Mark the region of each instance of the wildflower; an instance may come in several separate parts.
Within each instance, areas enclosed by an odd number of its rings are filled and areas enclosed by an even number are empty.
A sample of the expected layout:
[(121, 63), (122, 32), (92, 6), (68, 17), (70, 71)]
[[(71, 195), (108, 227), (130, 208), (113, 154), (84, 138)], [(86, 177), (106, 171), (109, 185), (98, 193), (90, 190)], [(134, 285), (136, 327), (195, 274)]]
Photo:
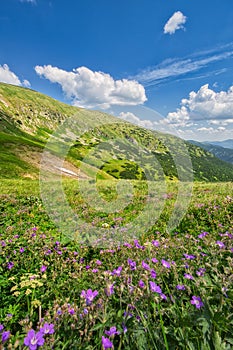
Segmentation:
[(98, 265), (102, 265), (102, 262), (99, 260), (97, 260), (96, 263)]
[(194, 280), (193, 276), (190, 274), (185, 273), (184, 276), (185, 278), (190, 280)]
[(19, 249), (20, 253), (22, 253), (26, 250), (22, 247)]
[(10, 336), (10, 331), (4, 331), (2, 334), (2, 343), (6, 342), (8, 340)]
[(115, 275), (119, 277), (121, 273), (122, 269), (122, 266), (117, 267), (119, 268), (113, 270), (112, 275)]
[(75, 312), (74, 308), (70, 308), (69, 307), (68, 312), (70, 315), (74, 315), (75, 313)]
[(1, 323), (0, 325), (0, 330), (1, 332), (4, 328), (4, 327)]
[(204, 306), (204, 304), (201, 299), (200, 297), (192, 296), (192, 300), (190, 300), (191, 304), (195, 305), (195, 307), (199, 309)]
[(97, 273), (99, 271), (96, 267), (95, 269), (92, 269), (93, 274), (94, 273)]
[(167, 300), (167, 296), (165, 294), (161, 293), (160, 296), (163, 300)]
[(114, 282), (113, 284), (109, 284), (108, 283), (107, 288), (104, 289), (105, 293), (107, 296), (111, 296), (114, 292)]
[(86, 303), (87, 305), (91, 305), (92, 302), (94, 298), (98, 295), (98, 291), (94, 290), (96, 291), (92, 291), (92, 289), (89, 289), (86, 291), (83, 290), (81, 293), (81, 297), (85, 298), (86, 299)]
[(136, 270), (136, 262), (135, 262), (130, 259), (128, 259), (128, 264), (129, 264), (132, 271), (135, 270)]
[(40, 329), (40, 330), (44, 335), (49, 334), (53, 334), (54, 332), (54, 325), (52, 324), (45, 323), (43, 327), (41, 328)]
[(155, 240), (153, 240), (152, 243), (155, 247), (158, 247), (160, 245), (159, 241)]
[(154, 278), (155, 279), (157, 275), (156, 274), (156, 273), (152, 268), (151, 273), (151, 278)]
[(204, 276), (206, 269), (204, 268), (198, 268), (200, 269), (196, 271), (196, 273), (200, 278), (200, 276)]
[(154, 292), (158, 293), (159, 294), (163, 293), (162, 292), (161, 287), (160, 289), (160, 285), (159, 287), (155, 282), (149, 281), (151, 291)]
[(140, 249), (144, 249), (145, 247), (140, 245), (138, 241), (139, 240), (134, 240), (135, 247)]
[(184, 255), (186, 259), (192, 260), (196, 258), (196, 256), (187, 254), (182, 254)]
[(110, 331), (105, 331), (105, 334), (110, 337), (115, 335), (119, 335), (120, 334), (119, 330), (118, 332), (115, 326), (112, 327), (108, 330)]
[(7, 267), (10, 271), (14, 266), (14, 263), (13, 262), (9, 262), (7, 265)]
[(167, 261), (163, 259), (162, 258), (161, 262), (164, 267), (169, 268), (171, 267), (171, 264)]
[(153, 258), (150, 260), (154, 263), (157, 263), (159, 261), (155, 258)]
[(124, 332), (124, 335), (127, 331), (128, 330), (124, 323), (122, 323), (123, 334)]
[(25, 339), (24, 340), (24, 345), (28, 346), (30, 350), (36, 350), (37, 348), (38, 347), (43, 345), (44, 344), (44, 340), (42, 332), (38, 332), (36, 333), (32, 328), (28, 333)]
[(47, 270), (47, 266), (43, 265), (42, 265), (40, 269), (40, 270), (42, 273), (46, 271)]
[(104, 349), (111, 349), (113, 348), (113, 344), (109, 339), (104, 337), (103, 335), (102, 338), (102, 344)]
[(220, 241), (216, 241), (216, 243), (220, 248), (224, 248), (225, 246), (225, 244), (224, 243)]
[(144, 288), (145, 284), (141, 279), (138, 284), (140, 288)]
[(208, 232), (203, 232), (197, 236), (199, 237), (197, 238), (201, 238), (201, 239), (205, 237), (207, 234), (208, 236)]
[(150, 270), (150, 266), (146, 263), (145, 263), (143, 259), (142, 263), (142, 267), (146, 270)]
[(176, 287), (176, 289), (180, 290), (184, 290), (187, 288), (183, 285), (178, 284)]

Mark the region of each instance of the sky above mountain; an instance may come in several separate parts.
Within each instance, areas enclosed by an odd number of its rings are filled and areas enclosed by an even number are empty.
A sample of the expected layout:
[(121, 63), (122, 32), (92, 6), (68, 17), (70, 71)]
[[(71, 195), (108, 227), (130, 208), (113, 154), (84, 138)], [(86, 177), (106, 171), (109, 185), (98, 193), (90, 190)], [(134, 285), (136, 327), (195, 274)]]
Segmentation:
[(233, 137), (233, 5), (231, 1), (169, 0), (117, 0), (75, 0), (3, 0), (1, 4), (0, 21), (0, 81), (32, 88), (67, 103), (87, 108), (100, 109), (142, 126), (158, 130), (173, 132), (186, 139), (207, 140), (223, 140)]

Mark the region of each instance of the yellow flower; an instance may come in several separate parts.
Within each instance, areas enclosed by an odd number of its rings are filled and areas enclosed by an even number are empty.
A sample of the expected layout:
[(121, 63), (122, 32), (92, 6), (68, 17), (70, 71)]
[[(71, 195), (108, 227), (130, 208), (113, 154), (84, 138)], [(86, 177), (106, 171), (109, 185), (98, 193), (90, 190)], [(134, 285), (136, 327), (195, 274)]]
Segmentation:
[(25, 293), (27, 295), (31, 294), (32, 291), (29, 289), (27, 289)]
[(14, 291), (17, 290), (17, 286), (13, 286), (10, 291)]
[(38, 300), (34, 300), (33, 302), (32, 300), (32, 305), (36, 307), (40, 306), (41, 304), (42, 303)]
[(18, 295), (19, 297), (20, 293), (21, 292), (17, 291), (12, 294), (17, 297)]

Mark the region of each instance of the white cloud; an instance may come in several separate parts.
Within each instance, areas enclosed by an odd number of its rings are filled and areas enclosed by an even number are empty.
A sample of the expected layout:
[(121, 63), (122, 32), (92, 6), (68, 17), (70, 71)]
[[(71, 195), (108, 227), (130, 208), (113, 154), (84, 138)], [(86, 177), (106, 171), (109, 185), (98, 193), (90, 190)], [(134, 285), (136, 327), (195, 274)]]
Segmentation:
[(0, 81), (6, 83), (21, 86), (30, 87), (30, 82), (27, 80), (23, 80), (25, 81), (21, 82), (17, 75), (13, 72), (11, 71), (7, 64), (4, 64), (2, 67), (0, 64)]
[(167, 34), (174, 34), (176, 30), (184, 28), (183, 25), (184, 24), (185, 24), (187, 17), (183, 15), (183, 13), (179, 11), (178, 11), (174, 13), (167, 22), (164, 27), (164, 33)]
[(172, 112), (168, 114), (166, 119), (168, 123), (176, 124), (174, 125), (179, 126), (186, 126), (191, 122), (189, 121), (211, 120), (213, 124), (217, 125), (217, 122), (213, 120), (219, 120), (228, 121), (227, 124), (232, 120), (233, 114), (233, 86), (230, 87), (228, 91), (224, 91), (216, 92), (210, 89), (208, 84), (201, 86), (198, 92), (191, 91), (188, 99), (182, 99), (181, 104), (181, 108), (177, 108), (176, 112)]
[(221, 125), (226, 126), (230, 124), (233, 124), (233, 119), (226, 119), (224, 120), (210, 120), (209, 123), (211, 125)]
[(106, 109), (113, 105), (132, 105), (130, 106), (142, 104), (147, 100), (144, 87), (136, 81), (124, 79), (120, 80), (115, 80), (108, 74), (101, 72), (95, 72), (85, 67), (80, 67), (69, 72), (50, 65), (45, 66), (36, 66), (35, 70), (37, 74), (44, 77), (53, 83), (57, 83), (61, 85), (63, 91), (67, 97), (72, 100), (73, 104), (79, 106), (89, 108), (99, 107)]
[(220, 127), (216, 129), (215, 129), (211, 127), (200, 127), (202, 128), (198, 128), (197, 131), (198, 131), (211, 134), (221, 133), (225, 131), (227, 129), (223, 127)]
[[(212, 55), (208, 57), (203, 57), (201, 53), (199, 57), (193, 57), (182, 59), (168, 59), (156, 66), (151, 69), (146, 69), (137, 74), (134, 78), (140, 82), (145, 86), (149, 86), (159, 84), (163, 80), (171, 78), (177, 77), (193, 72), (198, 71), (203, 68), (208, 66), (211, 63), (223, 60), (229, 58), (233, 57), (233, 51), (225, 51), (227, 52), (217, 53)], [(222, 69), (220, 73), (223, 73)]]
[(143, 120), (138, 117), (133, 113), (129, 112), (122, 112), (119, 114), (119, 118), (123, 119), (129, 122), (140, 126), (145, 128), (152, 129), (154, 128), (156, 123), (151, 121), (152, 120)]

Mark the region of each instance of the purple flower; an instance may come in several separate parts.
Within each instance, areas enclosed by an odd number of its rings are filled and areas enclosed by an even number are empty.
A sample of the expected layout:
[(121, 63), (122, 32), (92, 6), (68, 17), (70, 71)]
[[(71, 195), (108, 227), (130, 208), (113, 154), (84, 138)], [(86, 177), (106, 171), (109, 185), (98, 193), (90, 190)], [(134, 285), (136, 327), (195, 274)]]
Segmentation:
[(14, 263), (13, 262), (9, 262), (7, 265), (7, 267), (10, 271), (14, 266)]
[(153, 258), (150, 260), (154, 263), (157, 263), (159, 261), (155, 258)]
[(4, 327), (1, 323), (0, 325), (0, 330), (1, 332), (4, 328)]
[(113, 284), (109, 284), (108, 283), (107, 288), (104, 289), (106, 294), (108, 297), (112, 295), (114, 292), (114, 282)]
[(105, 334), (110, 337), (115, 335), (119, 335), (120, 334), (119, 330), (118, 332), (115, 326), (112, 327), (108, 330), (110, 331), (105, 331)]
[(94, 298), (98, 295), (98, 291), (97, 290), (93, 291), (91, 290), (93, 289), (89, 289), (86, 291), (83, 290), (81, 293), (81, 297), (82, 297), (86, 299), (86, 303), (87, 305), (91, 305), (92, 302)]
[(201, 238), (201, 239), (205, 237), (207, 234), (208, 236), (208, 232), (203, 232), (197, 236), (199, 237), (197, 238)]
[(42, 273), (46, 271), (47, 270), (47, 266), (43, 265), (42, 265), (40, 269), (40, 270)]
[(145, 284), (141, 279), (138, 284), (140, 288), (144, 288)]
[(2, 334), (2, 343), (6, 342), (8, 340), (10, 336), (10, 331), (4, 331)]
[(220, 241), (216, 241), (216, 243), (220, 248), (224, 248), (225, 246), (225, 244), (224, 243)]
[(74, 315), (75, 313), (75, 312), (74, 308), (70, 308), (69, 307), (68, 312), (70, 315)]
[(115, 275), (119, 277), (121, 275), (122, 267), (123, 266), (119, 266), (118, 268), (113, 270), (112, 275)]
[(38, 332), (36, 333), (33, 329), (29, 331), (25, 339), (24, 340), (24, 345), (28, 346), (30, 350), (36, 350), (37, 348), (38, 347), (43, 345), (45, 340), (44, 340), (42, 332)]
[(204, 276), (206, 269), (204, 268), (198, 268), (200, 269), (196, 271), (196, 273), (200, 278), (200, 276)]
[(49, 334), (53, 334), (54, 332), (54, 325), (52, 324), (45, 323), (43, 327), (41, 329), (40, 327), (40, 331), (44, 334), (43, 335)]
[(171, 267), (171, 264), (167, 261), (163, 259), (162, 258), (161, 262), (164, 267), (169, 268)]
[(150, 266), (146, 263), (145, 263), (143, 259), (142, 263), (142, 267), (146, 270), (150, 270)]
[(163, 300), (167, 300), (167, 296), (165, 294), (161, 293), (160, 296)]
[(95, 269), (92, 269), (93, 274), (94, 273), (97, 273), (99, 271), (96, 267)]
[(22, 247), (19, 249), (20, 253), (22, 253), (26, 250)]
[(154, 278), (155, 279), (157, 275), (156, 274), (156, 273), (152, 268), (151, 273), (151, 278)]
[(102, 262), (99, 260), (97, 260), (96, 263), (98, 265), (102, 265)]
[(122, 325), (123, 333), (125, 334), (127, 331), (128, 330), (125, 324), (123, 322)]
[(192, 300), (190, 300), (191, 304), (195, 305), (195, 307), (199, 309), (204, 306), (204, 304), (201, 299), (200, 297), (192, 296)]
[(178, 284), (176, 287), (176, 289), (180, 290), (184, 290), (187, 288), (183, 285)]
[(134, 240), (135, 247), (140, 249), (144, 249), (144, 246), (141, 246), (138, 241), (139, 240)]
[(190, 280), (194, 280), (193, 276), (190, 274), (185, 273), (184, 276), (185, 278)]
[(136, 262), (135, 262), (130, 259), (128, 259), (128, 264), (130, 265), (130, 269), (133, 271), (134, 270), (136, 270)]
[(163, 293), (162, 292), (161, 287), (160, 289), (160, 285), (159, 287), (155, 282), (149, 281), (151, 291), (154, 292), (158, 293), (159, 294)]
[(155, 240), (153, 240), (152, 243), (155, 247), (158, 247), (160, 245), (159, 241)]
[(103, 335), (102, 338), (102, 344), (104, 349), (111, 349), (113, 348), (113, 344), (109, 339), (104, 337)]
[(6, 245), (5, 241), (1, 241), (2, 248), (3, 247), (7, 246)]
[(194, 255), (184, 254), (182, 255), (184, 255), (186, 259), (192, 260), (196, 258)]

